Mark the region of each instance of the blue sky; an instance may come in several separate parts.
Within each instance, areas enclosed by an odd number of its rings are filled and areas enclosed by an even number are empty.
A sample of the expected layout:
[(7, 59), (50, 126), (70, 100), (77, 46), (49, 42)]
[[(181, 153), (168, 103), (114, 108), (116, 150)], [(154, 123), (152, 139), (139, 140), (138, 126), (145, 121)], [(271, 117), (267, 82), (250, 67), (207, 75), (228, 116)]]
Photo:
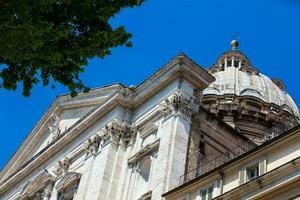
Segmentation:
[[(113, 54), (103, 60), (97, 59), (90, 60), (85, 72), (81, 76), (87, 86), (94, 87), (120, 82), (126, 85), (137, 85), (180, 52), (183, 52), (199, 64), (205, 68), (213, 64), (221, 53), (230, 49), (230, 43), (233, 33), (239, 32), (240, 49), (248, 56), (254, 66), (263, 73), (273, 78), (280, 78), (287, 86), (287, 90), (297, 103), (300, 104), (300, 93), (299, 89), (300, 77), (300, 65), (297, 61), (300, 57), (300, 0), (177, 0), (147, 0), (142, 7), (124, 10), (111, 21), (115, 26), (124, 24), (127, 30), (133, 34), (132, 41), (135, 47), (129, 48), (118, 48), (113, 50)], [(21, 89), (14, 92), (0, 90), (0, 132), (1, 136), (0, 145), (0, 169), (5, 165), (50, 105), (57, 95), (69, 92), (66, 88), (59, 86), (55, 89), (37, 87), (33, 89), (31, 97), (26, 98), (21, 95)]]

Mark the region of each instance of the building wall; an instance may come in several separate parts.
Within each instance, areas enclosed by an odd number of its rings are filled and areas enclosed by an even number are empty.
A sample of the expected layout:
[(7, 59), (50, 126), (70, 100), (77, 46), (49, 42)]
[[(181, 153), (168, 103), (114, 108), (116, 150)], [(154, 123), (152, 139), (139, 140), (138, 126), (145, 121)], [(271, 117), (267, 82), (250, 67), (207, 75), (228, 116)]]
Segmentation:
[[(188, 83), (184, 81), (175, 81), (140, 107), (134, 112), (118, 107), (115, 108), (102, 118), (86, 129), (77, 137), (66, 145), (63, 149), (50, 158), (40, 166), (33, 170), (23, 179), (0, 196), (0, 199), (16, 200), (28, 182), (34, 180), (34, 178), (46, 169), (52, 176), (58, 163), (67, 157), (70, 161), (69, 172), (75, 172), (81, 174), (79, 186), (74, 198), (76, 200), (103, 200), (118, 200), (122, 199), (126, 200), (137, 199), (147, 192), (152, 192), (152, 199), (162, 199), (161, 194), (177, 186), (178, 182), (178, 176), (184, 173), (184, 165), (186, 156), (189, 130), (190, 126), (190, 116), (186, 113), (174, 110), (170, 112), (162, 114), (160, 110), (160, 104), (164, 103), (166, 98), (172, 98), (175, 92), (180, 91), (184, 96), (189, 97), (193, 96), (194, 88)], [(111, 141), (101, 143), (97, 152), (92, 154), (83, 150), (83, 146), (89, 139), (102, 132), (113, 120), (122, 123), (134, 124), (138, 130), (135, 141), (132, 145), (125, 145)], [(139, 154), (151, 144), (159, 140), (159, 146), (150, 153), (133, 163), (129, 163), (129, 159)], [(147, 156), (151, 162), (149, 177), (144, 183), (141, 177), (147, 175), (147, 162), (144, 166), (142, 163)], [(58, 193), (55, 189), (61, 178), (57, 178), (49, 200), (56, 200)], [(155, 127), (149, 136), (145, 137), (148, 134), (146, 129), (151, 126)], [(67, 119), (72, 113), (63, 113), (63, 119)], [(65, 121), (60, 124), (67, 127), (69, 122)], [(140, 187), (141, 183), (145, 185)]]
[(189, 137), (189, 143), (187, 157), (186, 170), (187, 176), (185, 181), (195, 178), (196, 174), (198, 176), (214, 168), (218, 165), (221, 165), (222, 159), (229, 159), (232, 153), (232, 150), (240, 146), (244, 146), (248, 142), (247, 139), (242, 137), (230, 127), (225, 123), (220, 121), (215, 117), (203, 109), (200, 109), (198, 113), (192, 116), (192, 120), (191, 129)]
[[(184, 200), (196, 200), (201, 199), (200, 191), (207, 187), (207, 185), (211, 185), (216, 182), (220, 182), (220, 185), (216, 184), (214, 188), (213, 198), (218, 199), (298, 199), (300, 194), (299, 190), (300, 172), (299, 173), (300, 165), (300, 131), (299, 128), (291, 132), (286, 137), (282, 136), (270, 144), (260, 148), (256, 151), (233, 163), (219, 170), (219, 172), (214, 172), (206, 176), (195, 182), (188, 184), (184, 187), (169, 193), (166, 197), (167, 200)], [(257, 164), (259, 165), (259, 176), (253, 181), (249, 180), (245, 177), (244, 181), (241, 181), (243, 171), (245, 172), (244, 176), (247, 176), (247, 169)]]

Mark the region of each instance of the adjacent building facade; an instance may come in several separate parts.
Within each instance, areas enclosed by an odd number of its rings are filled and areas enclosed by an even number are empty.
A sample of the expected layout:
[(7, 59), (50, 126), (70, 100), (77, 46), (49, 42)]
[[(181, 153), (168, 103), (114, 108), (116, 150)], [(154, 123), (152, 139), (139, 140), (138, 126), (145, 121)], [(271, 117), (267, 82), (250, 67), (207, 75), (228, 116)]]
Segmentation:
[(300, 149), (300, 132), (297, 127), (299, 114), (297, 106), (289, 95), (285, 92), (284, 84), (279, 80), (271, 80), (253, 67), (247, 57), (237, 49), (238, 41), (233, 41), (231, 50), (222, 55), (213, 66), (206, 71), (182, 53), (170, 61), (137, 87), (128, 87), (118, 84), (97, 88), (72, 98), (68, 94), (58, 97), (41, 119), (3, 170), (0, 177), (0, 199), (7, 200), (147, 200), (171, 199), (178, 200), (196, 199), (207, 200), (215, 198), (220, 199), (271, 199), (280, 198), (283, 190), (288, 190), (291, 198), (297, 198), (298, 157)]

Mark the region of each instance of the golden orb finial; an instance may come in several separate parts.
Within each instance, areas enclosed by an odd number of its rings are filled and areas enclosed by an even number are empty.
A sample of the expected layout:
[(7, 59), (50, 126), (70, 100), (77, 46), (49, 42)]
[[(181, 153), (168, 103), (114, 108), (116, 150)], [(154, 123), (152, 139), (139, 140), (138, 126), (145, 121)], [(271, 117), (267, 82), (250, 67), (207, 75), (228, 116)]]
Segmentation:
[(238, 46), (239, 46), (239, 42), (236, 40), (232, 40), (231, 43), (232, 50), (237, 50)]

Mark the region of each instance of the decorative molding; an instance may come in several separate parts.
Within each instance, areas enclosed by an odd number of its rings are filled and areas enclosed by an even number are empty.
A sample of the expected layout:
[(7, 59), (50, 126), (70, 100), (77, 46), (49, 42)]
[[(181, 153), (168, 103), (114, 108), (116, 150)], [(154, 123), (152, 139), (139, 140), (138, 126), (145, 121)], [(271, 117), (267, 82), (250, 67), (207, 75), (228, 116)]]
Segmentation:
[(98, 135), (96, 135), (86, 141), (83, 145), (84, 150), (89, 154), (96, 155), (98, 152), (100, 144), (102, 140), (102, 138)]
[(143, 139), (144, 139), (158, 130), (158, 126), (152, 123), (148, 125), (146, 127), (140, 131), (139, 132), (139, 137)]
[(51, 175), (46, 170), (33, 179), (29, 181), (23, 189), (19, 197), (20, 200), (26, 200), (30, 199), (35, 200), (47, 200), (50, 198), (54, 185), (55, 179), (56, 178)]
[(137, 129), (134, 125), (130, 125), (126, 123), (118, 123), (116, 120), (114, 121), (108, 125), (105, 126), (104, 137), (105, 142), (110, 141), (118, 145), (120, 144), (126, 146), (134, 145), (132, 144), (134, 143), (137, 131)]
[[(64, 158), (63, 160), (58, 162), (56, 166), (56, 168), (53, 172), (57, 176), (56, 180), (60, 179), (56, 185), (55, 187), (58, 193), (67, 193), (69, 194), (71, 192), (75, 193), (78, 187), (78, 185), (80, 181), (81, 175), (80, 173), (72, 172), (69, 171), (70, 162), (68, 158)], [(46, 192), (50, 191), (46, 189), (44, 195), (49, 195)]]
[(53, 173), (58, 177), (64, 175), (68, 170), (70, 165), (70, 161), (67, 157), (63, 159), (64, 160), (58, 161), (58, 162), (55, 166), (55, 170), (54, 168)]
[(126, 147), (131, 145), (134, 143), (137, 131), (136, 127), (130, 125), (126, 123), (120, 123), (115, 120), (105, 126), (104, 130), (102, 130), (97, 134), (88, 139), (83, 145), (83, 149), (89, 154), (96, 156), (100, 149), (102, 145), (107, 143), (108, 142), (112, 142), (117, 145), (122, 145)]
[[(251, 96), (222, 95), (221, 95), (212, 95), (205, 95), (202, 100), (203, 100), (203, 107), (209, 111), (217, 116), (222, 116), (222, 120), (233, 126), (241, 132), (260, 145), (265, 140), (265, 134), (271, 132), (266, 137), (272, 137), (273, 132), (274, 128), (275, 130), (282, 126), (289, 128), (296, 126), (298, 123), (296, 118), (291, 113), (287, 107), (283, 106), (279, 106), (272, 103), (267, 103), (257, 97)], [(256, 124), (261, 128), (249, 127), (250, 122)], [(251, 136), (256, 135), (256, 138)]]
[(190, 118), (192, 114), (197, 112), (199, 107), (200, 102), (195, 100), (195, 98), (193, 97), (189, 97), (183, 94), (181, 90), (177, 90), (172, 94), (171, 98), (164, 99), (166, 100), (158, 106), (160, 106), (160, 110), (165, 116), (176, 113), (179, 113), (188, 118)]
[(76, 185), (78, 185), (80, 181), (81, 175), (80, 173), (72, 172), (66, 172), (62, 178), (60, 180), (55, 187), (56, 189), (59, 193), (70, 189), (75, 188), (77, 189)]
[(146, 193), (141, 196), (142, 197), (137, 200), (151, 200), (152, 196), (152, 191), (150, 191)]
[(159, 139), (157, 140), (152, 143), (147, 145), (139, 151), (134, 155), (128, 159), (128, 164), (134, 164), (138, 162), (144, 158), (146, 156), (152, 153), (158, 149), (159, 147), (160, 141)]

